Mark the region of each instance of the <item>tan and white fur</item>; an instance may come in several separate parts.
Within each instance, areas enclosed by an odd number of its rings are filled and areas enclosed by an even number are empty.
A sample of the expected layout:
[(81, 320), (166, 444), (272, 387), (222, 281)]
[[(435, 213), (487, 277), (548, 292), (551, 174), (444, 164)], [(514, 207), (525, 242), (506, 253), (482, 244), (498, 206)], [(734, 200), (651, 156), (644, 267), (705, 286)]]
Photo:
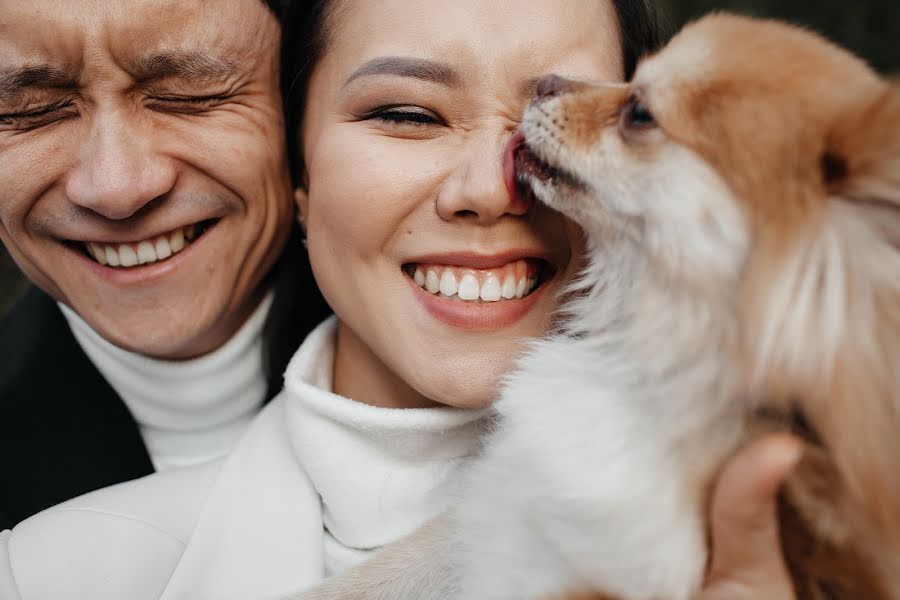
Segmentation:
[(566, 306), (566, 330), (534, 345), (506, 383), (497, 407), (500, 417), (481, 458), (467, 474), (464, 496), (449, 514), (367, 563), (302, 598), (562, 599), (687, 600), (700, 589), (707, 560), (706, 508), (711, 484), (724, 461), (761, 430), (790, 429), (808, 440), (808, 450), (783, 492), (783, 545), (800, 599), (900, 600), (900, 92), (855, 57), (811, 33), (783, 24), (722, 14), (688, 25), (663, 51), (643, 61), (629, 86), (607, 86), (547, 78), (521, 124), (525, 143), (517, 158), (517, 173), (540, 200), (575, 220), (586, 232), (590, 259)]

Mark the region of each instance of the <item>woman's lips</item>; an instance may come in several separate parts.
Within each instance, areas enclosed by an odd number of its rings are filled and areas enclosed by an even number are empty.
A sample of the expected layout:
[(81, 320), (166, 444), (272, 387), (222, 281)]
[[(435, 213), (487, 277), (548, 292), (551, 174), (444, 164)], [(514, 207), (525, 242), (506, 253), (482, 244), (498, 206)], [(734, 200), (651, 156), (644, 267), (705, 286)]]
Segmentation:
[(496, 268), (473, 268), (442, 264), (410, 263), (404, 265), (404, 270), (420, 287), (432, 294), (462, 301), (496, 302), (521, 298), (529, 294), (540, 283), (540, 275), (544, 271), (543, 262), (536, 259), (519, 259)]
[(487, 331), (498, 330), (513, 325), (527, 315), (544, 292), (546, 285), (542, 283), (530, 294), (520, 299), (504, 300), (493, 302), (469, 302), (446, 298), (428, 292), (407, 276), (406, 278), (414, 295), (429, 314), (440, 321), (455, 328), (461, 329)]
[(553, 278), (554, 271), (548, 262), (541, 259), (516, 259), (499, 267), (480, 269), (443, 264), (421, 263), (406, 263), (403, 269), (417, 299), (431, 316), (453, 327), (471, 330), (495, 330), (509, 326), (526, 316), (543, 292), (546, 282)]

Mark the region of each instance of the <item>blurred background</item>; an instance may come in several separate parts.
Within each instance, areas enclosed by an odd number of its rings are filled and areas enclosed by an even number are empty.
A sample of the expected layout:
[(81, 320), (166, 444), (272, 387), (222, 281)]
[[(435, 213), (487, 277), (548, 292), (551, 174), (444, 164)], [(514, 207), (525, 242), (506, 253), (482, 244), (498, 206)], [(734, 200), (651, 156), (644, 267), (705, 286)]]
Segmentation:
[[(657, 0), (664, 29), (668, 34), (675, 31), (686, 21), (712, 10), (727, 10), (753, 15), (781, 18), (806, 26), (825, 35), (866, 59), (876, 68), (885, 73), (897, 73), (900, 69), (900, 0), (801, 0)], [(25, 288), (24, 280), (4, 248), (0, 247), (0, 318), (6, 313)]]
[(710, 11), (725, 10), (751, 15), (778, 18), (801, 24), (828, 37), (864, 58), (878, 70), (885, 73), (900, 74), (900, 0), (657, 0), (657, 4), (665, 31), (671, 34), (687, 21)]

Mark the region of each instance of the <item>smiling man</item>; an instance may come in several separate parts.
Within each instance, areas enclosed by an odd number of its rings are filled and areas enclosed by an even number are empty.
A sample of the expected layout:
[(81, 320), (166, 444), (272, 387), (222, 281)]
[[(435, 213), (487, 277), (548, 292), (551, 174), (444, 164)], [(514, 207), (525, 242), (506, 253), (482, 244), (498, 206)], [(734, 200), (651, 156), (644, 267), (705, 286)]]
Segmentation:
[(276, 3), (259, 0), (88, 0), (0, 0), (0, 239), (35, 286), (0, 327), (0, 531), (50, 505), (94, 489), (171, 467), (201, 463), (225, 455), (265, 400), (278, 391), (286, 361), (325, 311), (297, 242), (285, 150), (278, 69), (279, 27)]

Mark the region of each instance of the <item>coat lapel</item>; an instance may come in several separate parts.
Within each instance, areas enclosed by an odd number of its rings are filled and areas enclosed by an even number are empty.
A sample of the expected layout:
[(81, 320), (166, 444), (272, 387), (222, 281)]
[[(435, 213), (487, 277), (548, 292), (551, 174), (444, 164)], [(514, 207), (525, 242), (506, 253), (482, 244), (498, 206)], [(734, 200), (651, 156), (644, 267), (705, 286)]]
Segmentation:
[(282, 396), (275, 399), (266, 407), (236, 448), (226, 459), (201, 513), (196, 527), (181, 559), (160, 600), (220, 600), (283, 597), (321, 581), (324, 576), (323, 535), (320, 500), (311, 483), (297, 463), (288, 437)]
[(33, 514), (60, 502), (102, 487), (150, 474), (153, 468), (136, 424), (126, 407), (81, 350), (54, 300), (36, 288), (31, 288), (0, 326), (0, 483), (0, 530), (9, 527)]

